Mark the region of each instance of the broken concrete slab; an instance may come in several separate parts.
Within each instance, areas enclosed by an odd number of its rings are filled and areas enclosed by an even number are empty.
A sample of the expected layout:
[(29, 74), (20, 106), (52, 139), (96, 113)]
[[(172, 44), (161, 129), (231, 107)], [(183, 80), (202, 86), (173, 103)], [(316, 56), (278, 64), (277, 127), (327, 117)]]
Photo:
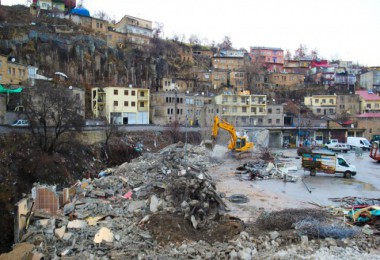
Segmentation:
[(146, 202), (143, 200), (138, 200), (136, 201), (131, 201), (128, 206), (128, 212), (132, 212), (131, 213), (135, 211), (136, 210), (141, 209), (145, 207), (146, 207)]
[(84, 220), (75, 220), (68, 222), (67, 228), (78, 229), (83, 229), (87, 228), (87, 222)]
[(66, 226), (63, 226), (60, 228), (55, 229), (54, 233), (57, 238), (62, 239), (64, 235), (66, 230)]
[(114, 235), (111, 231), (111, 230), (105, 227), (102, 227), (96, 234), (94, 238), (94, 242), (96, 243), (109, 242), (113, 242), (114, 240)]
[(152, 197), (151, 195), (150, 202), (150, 211), (154, 213), (155, 212), (157, 212), (159, 203), (159, 199), (154, 195)]

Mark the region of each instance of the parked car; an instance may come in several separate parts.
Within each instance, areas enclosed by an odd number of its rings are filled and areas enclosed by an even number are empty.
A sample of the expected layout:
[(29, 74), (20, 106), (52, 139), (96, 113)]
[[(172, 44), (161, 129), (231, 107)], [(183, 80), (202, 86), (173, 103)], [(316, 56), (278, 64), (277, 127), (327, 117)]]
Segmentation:
[(360, 148), (364, 151), (367, 150), (369, 151), (371, 147), (371, 145), (369, 141), (365, 138), (361, 137), (348, 137), (347, 140), (347, 144), (349, 144), (352, 150), (355, 146), (356, 148)]
[(10, 125), (13, 126), (29, 126), (29, 124), (28, 120), (20, 119), (16, 120)]
[(332, 139), (328, 141), (324, 146), (325, 148), (329, 149), (339, 143), (338, 139)]
[(351, 149), (350, 146), (350, 145), (343, 143), (338, 143), (334, 145), (329, 148), (331, 150), (337, 152), (342, 152), (346, 153)]

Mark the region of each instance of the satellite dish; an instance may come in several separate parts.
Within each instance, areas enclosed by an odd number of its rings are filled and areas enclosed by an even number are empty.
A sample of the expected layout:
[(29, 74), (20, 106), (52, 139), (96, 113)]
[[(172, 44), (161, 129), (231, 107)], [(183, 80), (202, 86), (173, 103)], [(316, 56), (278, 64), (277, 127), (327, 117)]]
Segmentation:
[(12, 58), (11, 61), (14, 62), (16, 61), (15, 58)]
[(72, 90), (74, 88), (71, 86), (69, 86), (69, 89)]

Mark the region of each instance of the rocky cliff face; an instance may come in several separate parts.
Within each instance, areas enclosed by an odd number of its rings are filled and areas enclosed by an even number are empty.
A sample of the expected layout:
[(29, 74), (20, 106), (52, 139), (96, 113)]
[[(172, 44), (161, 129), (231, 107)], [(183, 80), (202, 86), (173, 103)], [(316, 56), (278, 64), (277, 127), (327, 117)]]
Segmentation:
[[(138, 86), (154, 86), (159, 84), (161, 78), (171, 73), (175, 73), (180, 68), (177, 57), (178, 49), (177, 44), (153, 38), (151, 46), (143, 46), (129, 45), (124, 49), (109, 47), (101, 35), (97, 35), (90, 30), (76, 25), (67, 20), (55, 18), (43, 17), (36, 18), (29, 15), (27, 8), (18, 7), (23, 14), (21, 19), (10, 18), (12, 11), (7, 11), (5, 22), (0, 22), (0, 54), (10, 55), (16, 58), (16, 62), (39, 67), (39, 74), (50, 77), (57, 71), (63, 72), (68, 75), (71, 80), (78, 83), (93, 85), (100, 84), (125, 85), (132, 84)], [(62, 28), (66, 28), (66, 33), (62, 33)], [(16, 7), (7, 7), (11, 10)]]

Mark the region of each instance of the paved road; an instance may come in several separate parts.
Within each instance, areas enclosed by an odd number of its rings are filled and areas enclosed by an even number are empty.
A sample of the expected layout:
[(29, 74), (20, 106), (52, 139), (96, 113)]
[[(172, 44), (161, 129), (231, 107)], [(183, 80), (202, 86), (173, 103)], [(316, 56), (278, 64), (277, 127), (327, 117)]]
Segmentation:
[(350, 179), (343, 178), (341, 174), (331, 175), (317, 172), (317, 176), (311, 177), (308, 171), (304, 171), (301, 166), (301, 159), (297, 157), (295, 148), (287, 150), (275, 150), (293, 158), (282, 159), (289, 166), (297, 166), (298, 171), (292, 175), (303, 178), (308, 187), (312, 190), (310, 194), (301, 180), (299, 180), (295, 183), (285, 183), (277, 179), (261, 181), (254, 181), (253, 188), (270, 190), (279, 196), (283, 196), (298, 200), (316, 202), (325, 205), (331, 205), (332, 203), (328, 198), (337, 198), (349, 196), (372, 198), (380, 198), (380, 164), (369, 157), (369, 152), (364, 152), (361, 157), (357, 157), (353, 151), (342, 154), (350, 163), (356, 166), (358, 174)]

